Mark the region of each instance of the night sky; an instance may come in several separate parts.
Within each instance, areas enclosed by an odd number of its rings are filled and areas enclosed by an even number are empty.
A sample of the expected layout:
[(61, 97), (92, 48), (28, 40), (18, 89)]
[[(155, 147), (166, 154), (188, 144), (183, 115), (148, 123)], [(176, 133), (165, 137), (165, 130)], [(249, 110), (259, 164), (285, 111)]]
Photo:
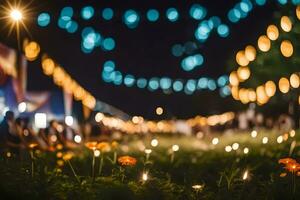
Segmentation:
[[(142, 115), (148, 118), (154, 118), (155, 108), (162, 105), (166, 112), (163, 118), (175, 116), (179, 118), (193, 117), (198, 114), (206, 115), (219, 113), (233, 109), (234, 102), (231, 97), (221, 98), (218, 92), (197, 91), (192, 95), (187, 95), (182, 92), (180, 93), (165, 94), (160, 90), (153, 92), (135, 87), (128, 88), (124, 86), (117, 86), (103, 82), (101, 75), (103, 63), (108, 60), (114, 60), (118, 70), (124, 73), (129, 73), (139, 77), (149, 78), (153, 76), (161, 77), (166, 76), (171, 78), (196, 79), (202, 76), (216, 78), (231, 71), (228, 62), (235, 58), (235, 53), (249, 44), (256, 44), (257, 37), (265, 31), (266, 26), (272, 22), (272, 17), (278, 8), (278, 4), (268, 1), (267, 5), (260, 7), (255, 7), (248, 17), (235, 24), (230, 23), (227, 18), (228, 12), (239, 0), (210, 0), (194, 1), (176, 0), (96, 0), (92, 1), (84, 0), (79, 1), (69, 0), (46, 0), (40, 1), (36, 0), (32, 2), (30, 17), (25, 20), (30, 32), (30, 36), (23, 29), (22, 38), (28, 37), (38, 42), (41, 46), (42, 52), (47, 54), (63, 66), (68, 73), (97, 98), (118, 108), (132, 115)], [(195, 41), (194, 31), (199, 22), (189, 18), (189, 8), (194, 3), (198, 3), (207, 8), (209, 17), (218, 15), (230, 28), (230, 35), (226, 38), (220, 38), (214, 30), (209, 38), (197, 51), (205, 56), (205, 65), (190, 72), (184, 72), (180, 66), (181, 58), (175, 57), (171, 54), (171, 46), (177, 43), (182, 44), (188, 41)], [(103, 35), (112, 36), (116, 42), (116, 47), (113, 51), (105, 52), (98, 48), (89, 54), (84, 54), (81, 50), (81, 30), (87, 26), (91, 26)], [(43, 75), (39, 60), (28, 64), (28, 90), (59, 90), (52, 82), (52, 79)], [(70, 6), (74, 8), (74, 19), (80, 24), (77, 32), (73, 34), (68, 33), (57, 26), (57, 22), (61, 9), (65, 6)], [(122, 21), (122, 14), (128, 9), (135, 9), (141, 16), (140, 22), (136, 29), (128, 29)], [(40, 12), (47, 12), (51, 14), (51, 24), (43, 29), (36, 24), (36, 18)], [(17, 48), (15, 35), (7, 36), (8, 29), (0, 29), (0, 41), (12, 47)], [(80, 9), (88, 4), (95, 8), (95, 16), (87, 21), (80, 18)], [(146, 20), (145, 14), (149, 8), (155, 8), (159, 10), (161, 16), (158, 22), (152, 23)], [(165, 12), (170, 6), (178, 9), (180, 17), (177, 22), (169, 22), (165, 16)], [(111, 7), (114, 11), (115, 17), (110, 21), (104, 21), (101, 17), (101, 11), (107, 7)]]

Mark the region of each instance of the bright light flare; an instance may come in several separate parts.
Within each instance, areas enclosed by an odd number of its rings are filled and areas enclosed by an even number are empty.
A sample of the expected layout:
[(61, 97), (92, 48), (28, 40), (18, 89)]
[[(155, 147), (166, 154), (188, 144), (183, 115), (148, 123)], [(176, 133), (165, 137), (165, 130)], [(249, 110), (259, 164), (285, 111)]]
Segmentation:
[(242, 178), (244, 181), (248, 179), (249, 175), (249, 173), (247, 169), (244, 173)]
[(17, 9), (13, 9), (10, 13), (10, 15), (11, 19), (15, 21), (19, 21), (23, 19), (23, 15), (21, 11)]

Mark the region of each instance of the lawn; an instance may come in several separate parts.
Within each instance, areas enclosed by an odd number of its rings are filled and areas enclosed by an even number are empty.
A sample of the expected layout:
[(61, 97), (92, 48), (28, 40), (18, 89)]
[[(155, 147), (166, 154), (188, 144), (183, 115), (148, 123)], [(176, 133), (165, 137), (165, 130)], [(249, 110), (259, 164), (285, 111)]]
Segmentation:
[[(228, 132), (224, 134), (215, 134), (201, 138), (194, 136), (187, 136), (160, 134), (143, 136), (131, 135), (124, 137), (116, 143), (101, 143), (97, 146), (99, 152), (88, 148), (83, 144), (71, 151), (63, 148), (59, 145), (51, 152), (42, 152), (34, 147), (22, 151), (19, 156), (11, 153), (2, 154), (0, 166), (0, 190), (5, 199), (139, 199), (147, 199), (151, 200), (166, 199), (271, 199), (300, 199), (300, 179), (295, 170), (291, 172), (284, 168), (283, 164), (278, 163), (279, 159), (289, 157), (297, 160), (300, 154), (300, 148), (296, 142), (300, 139), (299, 131), (284, 134), (276, 131), (259, 130), (256, 137), (251, 137), (250, 132)], [(159, 143), (156, 147), (151, 146), (151, 142), (155, 145), (154, 137)], [(132, 157), (131, 159), (122, 157), (127, 155)], [(211, 141), (216, 137), (214, 141), (215, 145)]]

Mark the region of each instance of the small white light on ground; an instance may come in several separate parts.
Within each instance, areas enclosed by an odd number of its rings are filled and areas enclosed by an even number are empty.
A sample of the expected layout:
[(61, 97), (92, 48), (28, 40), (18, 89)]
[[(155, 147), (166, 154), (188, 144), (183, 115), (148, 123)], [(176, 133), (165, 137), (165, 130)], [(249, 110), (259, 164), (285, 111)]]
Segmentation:
[(242, 179), (245, 180), (249, 179), (248, 178), (248, 170), (246, 170), (243, 175)]
[(263, 144), (267, 144), (268, 142), (268, 137), (263, 137), (262, 142)]
[(82, 140), (81, 136), (80, 135), (76, 135), (74, 138), (74, 140), (76, 143), (80, 143)]
[(243, 154), (248, 154), (249, 152), (249, 148), (245, 147), (243, 151), (245, 153)]
[(233, 150), (237, 150), (239, 148), (239, 144), (238, 143), (234, 143), (232, 146), (232, 147)]
[(290, 137), (294, 137), (296, 134), (295, 130), (291, 130), (290, 133)]
[(283, 142), (283, 136), (278, 136), (277, 139), (277, 143), (279, 143), (279, 144)]
[(152, 150), (150, 149), (145, 149), (145, 153), (148, 154), (152, 153)]
[(230, 146), (226, 146), (225, 149), (226, 152), (231, 152), (232, 151), (232, 147)]
[(254, 138), (256, 138), (258, 133), (256, 132), (258, 131), (254, 130), (251, 132), (251, 137)]
[(98, 123), (102, 121), (104, 117), (104, 114), (99, 112), (95, 115), (95, 121), (98, 122)]
[(217, 145), (219, 143), (219, 139), (217, 138), (213, 138), (212, 143), (213, 145)]
[(147, 181), (148, 179), (148, 174), (147, 173), (143, 173), (142, 178), (143, 181)]
[(152, 139), (151, 144), (151, 146), (155, 147), (158, 146), (158, 140), (156, 139)]
[(97, 157), (101, 156), (100, 155), (100, 151), (99, 150), (95, 150), (94, 152), (94, 156)]
[(173, 145), (172, 148), (173, 151), (175, 152), (179, 150), (179, 146), (177, 145)]

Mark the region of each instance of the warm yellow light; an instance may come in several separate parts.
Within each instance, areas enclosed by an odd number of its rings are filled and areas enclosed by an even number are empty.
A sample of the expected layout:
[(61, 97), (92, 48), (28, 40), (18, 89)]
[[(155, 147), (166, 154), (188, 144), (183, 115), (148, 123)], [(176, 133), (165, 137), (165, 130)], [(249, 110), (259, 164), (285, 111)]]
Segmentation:
[(295, 88), (299, 88), (300, 84), (300, 80), (299, 76), (295, 73), (291, 75), (290, 78), (290, 83), (291, 87)]
[(258, 104), (262, 105), (263, 104), (267, 103), (269, 99), (269, 98), (266, 93), (265, 88), (264, 86), (258, 86), (256, 90), (257, 100)]
[(271, 46), (271, 42), (269, 38), (267, 36), (263, 35), (259, 37), (258, 42), (258, 46), (261, 51), (266, 52), (270, 50)]
[(157, 107), (156, 110), (156, 114), (158, 115), (162, 115), (163, 113), (163, 108), (161, 107)]
[(239, 98), (242, 103), (245, 104), (249, 103), (250, 99), (249, 101), (249, 93), (248, 95), (249, 91), (246, 89), (242, 88), (239, 90)]
[(39, 44), (33, 41), (31, 42), (28, 43), (26, 41), (24, 45), (25, 46), (24, 49), (25, 55), (27, 59), (27, 60), (32, 61), (34, 61), (38, 56), (40, 52), (40, 48)]
[(43, 60), (42, 63), (42, 67), (45, 74), (48, 75), (48, 76), (53, 74), (55, 68), (55, 64), (53, 60), (49, 58), (47, 58)]
[(270, 40), (274, 40), (278, 39), (279, 35), (279, 31), (277, 27), (274, 25), (269, 25), (267, 29), (267, 35)]
[(279, 81), (279, 90), (283, 93), (288, 93), (290, 89), (290, 87), (289, 80), (286, 78), (281, 78)]
[(299, 20), (300, 20), (300, 6), (297, 6), (296, 11), (296, 15)]
[(250, 89), (248, 93), (248, 95), (249, 101), (253, 102), (256, 101), (256, 92), (254, 90)]
[(293, 47), (292, 43), (288, 40), (283, 40), (285, 41), (282, 41), (280, 48), (282, 55), (286, 57), (291, 57), (293, 54)]
[(236, 55), (236, 61), (239, 65), (244, 66), (248, 65), (249, 63), (249, 61), (245, 55), (245, 52), (243, 51), (239, 51)]
[(231, 86), (231, 92), (232, 96), (235, 100), (239, 100), (239, 90), (237, 86), (233, 86), (232, 88)]
[(284, 30), (286, 32), (290, 32), (292, 28), (292, 23), (289, 17), (285, 16), (284, 15), (281, 19), (280, 23), (282, 30)]
[(241, 81), (245, 81), (246, 80), (250, 77), (251, 73), (249, 68), (246, 66), (242, 66), (238, 68), (237, 73), (238, 77)]
[(18, 21), (22, 20), (23, 16), (20, 10), (16, 9), (13, 9), (10, 13), (10, 17), (13, 19), (11, 20)]
[(236, 86), (239, 85), (239, 81), (238, 76), (236, 71), (232, 71), (234, 72), (231, 72), (229, 77), (229, 81), (232, 86)]
[(274, 82), (272, 81), (267, 81), (265, 85), (265, 91), (267, 96), (270, 97), (274, 96), (276, 91), (276, 86)]
[(253, 46), (249, 45), (245, 48), (245, 57), (250, 61), (254, 61), (256, 57), (256, 50)]

